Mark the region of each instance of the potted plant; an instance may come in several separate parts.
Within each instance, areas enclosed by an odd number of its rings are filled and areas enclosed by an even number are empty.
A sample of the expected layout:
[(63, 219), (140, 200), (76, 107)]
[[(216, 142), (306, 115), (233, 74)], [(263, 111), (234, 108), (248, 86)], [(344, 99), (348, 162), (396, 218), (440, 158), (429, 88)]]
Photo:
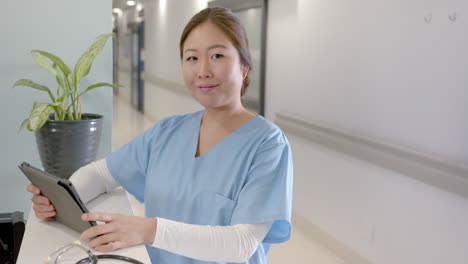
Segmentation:
[(81, 96), (86, 93), (96, 88), (105, 86), (110, 87), (122, 87), (120, 85), (102, 82), (94, 84), (84, 89), (80, 89), (80, 82), (90, 71), (95, 57), (103, 50), (108, 38), (116, 36), (112, 33), (98, 36), (94, 42), (82, 55), (77, 62), (73, 71), (58, 57), (51, 53), (39, 50), (32, 50), (31, 53), (33, 58), (38, 65), (53, 74), (58, 84), (55, 95), (50, 88), (28, 79), (21, 79), (15, 82), (13, 87), (22, 86), (27, 86), (47, 93), (51, 102), (35, 102), (29, 116), (21, 123), (20, 130), (25, 127), (29, 130), (35, 132), (36, 140), (42, 164), (46, 171), (63, 178), (69, 178), (75, 170), (95, 160), (102, 131), (102, 123), (103, 115), (83, 113)]

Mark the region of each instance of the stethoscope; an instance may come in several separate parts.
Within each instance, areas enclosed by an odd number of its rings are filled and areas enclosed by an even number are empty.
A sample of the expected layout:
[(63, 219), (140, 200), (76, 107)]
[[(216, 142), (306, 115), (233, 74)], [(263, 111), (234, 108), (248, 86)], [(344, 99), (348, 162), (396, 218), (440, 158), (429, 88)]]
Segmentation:
[(102, 254), (100, 255), (93, 255), (92, 257), (84, 258), (77, 262), (76, 264), (97, 264), (99, 259), (112, 259), (130, 263), (137, 264), (143, 264), (143, 263), (135, 259), (128, 257), (120, 255), (112, 254)]
[[(78, 240), (74, 242), (61, 247), (57, 249), (51, 254), (47, 256), (44, 262), (52, 264), (59, 264), (61, 259), (66, 252), (75, 247), (80, 249), (84, 251), (89, 256), (80, 260), (75, 264), (97, 264), (99, 260), (108, 259), (112, 259), (134, 264), (145, 264), (135, 259), (121, 255), (111, 254), (104, 254), (96, 255), (92, 253), (89, 249), (81, 245), (81, 241)], [(52, 256), (56, 256), (55, 258)]]

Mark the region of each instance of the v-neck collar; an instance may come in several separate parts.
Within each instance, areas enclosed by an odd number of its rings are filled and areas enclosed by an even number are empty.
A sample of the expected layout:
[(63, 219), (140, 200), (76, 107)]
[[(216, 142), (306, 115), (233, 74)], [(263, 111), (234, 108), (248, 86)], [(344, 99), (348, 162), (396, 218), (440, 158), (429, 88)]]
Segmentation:
[(198, 149), (200, 133), (202, 119), (204, 114), (204, 110), (203, 110), (198, 113), (197, 119), (196, 117), (195, 120), (195, 126), (194, 145), (192, 145), (191, 154), (192, 158), (196, 160), (202, 159), (202, 158), (215, 151), (216, 148), (219, 148), (219, 144), (220, 145), (224, 144), (224, 142), (229, 141), (231, 137), (235, 134), (239, 133), (240, 130), (242, 130), (260, 116), (258, 115), (257, 115), (243, 124), (216, 144), (212, 147), (206, 152), (203, 155), (197, 156), (196, 155)]

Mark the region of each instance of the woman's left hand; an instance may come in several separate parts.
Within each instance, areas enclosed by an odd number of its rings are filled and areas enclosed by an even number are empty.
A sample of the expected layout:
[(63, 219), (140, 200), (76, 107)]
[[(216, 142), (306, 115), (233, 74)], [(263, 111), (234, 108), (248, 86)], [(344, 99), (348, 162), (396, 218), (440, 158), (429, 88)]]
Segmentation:
[(103, 252), (107, 252), (122, 248), (148, 243), (153, 244), (156, 233), (157, 219), (155, 218), (148, 218), (133, 216), (129, 216), (117, 214), (97, 213), (86, 213), (82, 215), (82, 221), (96, 221), (105, 222), (105, 224), (98, 225), (90, 228), (83, 232), (80, 237), (81, 240), (86, 240), (93, 237), (96, 237), (88, 243), (88, 247), (93, 248), (97, 251)]

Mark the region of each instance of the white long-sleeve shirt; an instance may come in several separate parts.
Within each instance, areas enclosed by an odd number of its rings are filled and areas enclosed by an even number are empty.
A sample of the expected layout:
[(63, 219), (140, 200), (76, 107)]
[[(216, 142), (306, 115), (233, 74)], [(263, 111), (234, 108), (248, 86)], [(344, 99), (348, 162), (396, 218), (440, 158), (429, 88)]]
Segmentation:
[[(226, 262), (245, 262), (252, 256), (271, 228), (272, 222), (257, 224), (241, 224), (230, 226), (208, 226), (188, 224), (167, 219), (162, 218), (158, 218), (156, 234), (152, 246), (160, 248), (177, 254), (196, 259), (205, 261)], [(119, 185), (112, 176), (107, 167), (106, 160), (103, 159), (84, 166), (74, 173), (70, 179), (74, 185), (83, 202), (86, 203), (101, 194), (112, 191)]]

